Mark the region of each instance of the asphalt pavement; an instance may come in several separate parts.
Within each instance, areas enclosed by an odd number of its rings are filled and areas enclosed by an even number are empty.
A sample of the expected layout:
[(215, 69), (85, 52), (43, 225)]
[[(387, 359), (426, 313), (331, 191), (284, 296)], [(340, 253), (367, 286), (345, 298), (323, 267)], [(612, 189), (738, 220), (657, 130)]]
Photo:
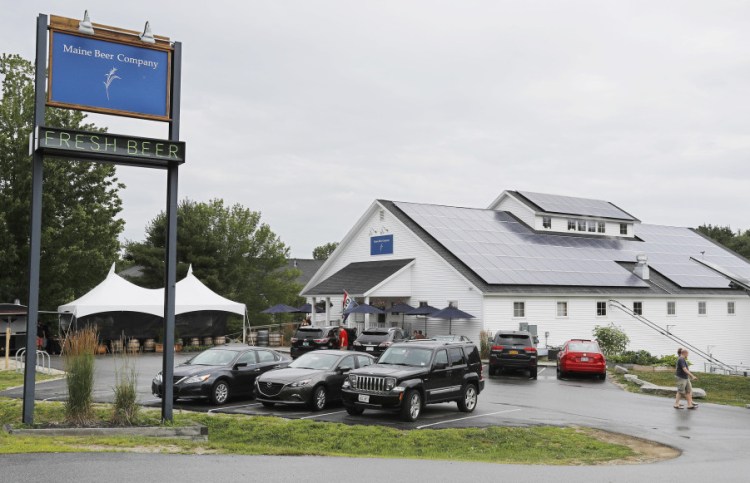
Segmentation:
[[(416, 423), (405, 423), (392, 413), (368, 410), (361, 416), (349, 416), (340, 404), (333, 403), (323, 411), (316, 413), (297, 407), (266, 408), (252, 400), (232, 400), (224, 406), (216, 407), (200, 401), (178, 401), (176, 409), (255, 415), (270, 415), (300, 419), (305, 418), (349, 424), (376, 424), (403, 429), (424, 430), (458, 427), (557, 425), (579, 425), (624, 434), (658, 442), (679, 449), (683, 454), (675, 459), (654, 464), (586, 467), (521, 467), (524, 477), (554, 477), (567, 481), (583, 478), (595, 481), (627, 481), (655, 477), (662, 481), (700, 481), (710, 478), (721, 481), (746, 481), (750, 468), (750, 409), (702, 403), (696, 410), (674, 410), (670, 399), (625, 392), (608, 380), (603, 382), (587, 378), (556, 379), (554, 367), (540, 368), (538, 380), (530, 380), (523, 373), (485, 378), (486, 386), (473, 413), (460, 413), (454, 403), (427, 406)], [(226, 472), (226, 481), (237, 481), (252, 468), (253, 478), (260, 477), (267, 481), (287, 481), (298, 468), (305, 481), (338, 481), (325, 473), (325, 468), (338, 467), (336, 458), (227, 457), (203, 456), (184, 460), (203, 463), (183, 465), (181, 456), (134, 455), (96, 456), (87, 455), (86, 461), (99, 461), (110, 466), (113, 460), (132, 462), (121, 466), (136, 472), (131, 477), (137, 478), (143, 461), (170, 461), (169, 466), (181, 468), (180, 474), (198, 478), (208, 466), (214, 469), (204, 473)], [(512, 465), (488, 465), (473, 463), (397, 460), (388, 460), (389, 481), (399, 474), (391, 465), (420, 471), (420, 480), (434, 473), (435, 481), (475, 479), (478, 475), (513, 476), (519, 470)], [(160, 356), (144, 354), (137, 358), (139, 400), (146, 406), (159, 406), (160, 401), (150, 394), (150, 380), (162, 366)], [(115, 367), (111, 356), (99, 356), (96, 365), (95, 400), (104, 402), (111, 401)], [(64, 380), (37, 384), (37, 400), (65, 400)], [(359, 481), (375, 481), (378, 469), (383, 470), (384, 460), (356, 460)], [(24, 456), (0, 456), (3, 470), (17, 468), (22, 477)], [(44, 462), (67, 467), (64, 460), (78, 457), (45, 455)], [(0, 393), (0, 396), (20, 397), (20, 388)], [(89, 481), (86, 475), (75, 472), (78, 481)], [(191, 355), (178, 354), (176, 361), (181, 362)], [(151, 469), (158, 475), (158, 465), (144, 464)], [(64, 475), (67, 469), (54, 470), (53, 474)], [(53, 366), (60, 366), (60, 359), (53, 358)], [(342, 461), (342, 468), (355, 463)], [(40, 481), (11, 479), (6, 481)]]

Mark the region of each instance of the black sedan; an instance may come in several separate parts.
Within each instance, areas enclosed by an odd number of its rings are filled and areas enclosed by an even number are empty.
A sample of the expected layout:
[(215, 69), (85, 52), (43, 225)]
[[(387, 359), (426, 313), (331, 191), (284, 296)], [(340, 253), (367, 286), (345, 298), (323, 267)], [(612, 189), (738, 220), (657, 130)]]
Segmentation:
[[(212, 404), (219, 405), (224, 404), (230, 397), (243, 395), (253, 397), (253, 383), (257, 377), (268, 370), (284, 367), (290, 363), (280, 353), (266, 348), (252, 347), (238, 344), (218, 347), (201, 352), (186, 362), (174, 368), (173, 398), (176, 400), (182, 398), (208, 398)], [(160, 399), (163, 394), (163, 384), (162, 371), (152, 380), (152, 393)]]
[(375, 363), (375, 358), (367, 354), (358, 353), (336, 350), (320, 350), (304, 354), (292, 362), (288, 367), (268, 372), (255, 379), (255, 396), (265, 407), (273, 407), (276, 403), (285, 404), (303, 404), (315, 411), (322, 410), (328, 401), (341, 400), (341, 387), (348, 373), (353, 369), (364, 367)]

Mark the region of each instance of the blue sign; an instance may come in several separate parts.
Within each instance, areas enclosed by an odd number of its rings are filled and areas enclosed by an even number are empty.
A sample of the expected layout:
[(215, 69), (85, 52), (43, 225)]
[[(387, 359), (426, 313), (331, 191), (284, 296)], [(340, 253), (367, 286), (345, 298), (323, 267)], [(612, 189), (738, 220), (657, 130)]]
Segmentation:
[(168, 51), (143, 47), (52, 31), (48, 104), (137, 117), (168, 119), (169, 115), (168, 109), (170, 58)]
[(375, 236), (371, 237), (370, 241), (371, 255), (380, 255), (393, 254), (393, 237), (392, 233), (387, 235)]

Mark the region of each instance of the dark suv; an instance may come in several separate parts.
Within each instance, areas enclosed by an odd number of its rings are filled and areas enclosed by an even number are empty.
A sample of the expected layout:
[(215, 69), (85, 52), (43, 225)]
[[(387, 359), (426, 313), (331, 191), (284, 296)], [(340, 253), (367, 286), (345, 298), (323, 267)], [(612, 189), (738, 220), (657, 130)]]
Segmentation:
[(355, 351), (363, 351), (378, 357), (381, 354), (394, 343), (404, 341), (405, 337), (402, 329), (395, 327), (390, 328), (372, 328), (364, 330), (360, 336), (354, 341), (353, 346)]
[(501, 372), (505, 369), (528, 370), (531, 379), (537, 379), (537, 353), (535, 336), (527, 331), (497, 331), (492, 342), (489, 363), (489, 375), (494, 375)]
[(291, 339), (290, 355), (294, 359), (307, 352), (319, 349), (337, 349), (340, 345), (339, 332), (342, 328), (335, 326), (304, 326), (299, 328)]
[(479, 394), (484, 388), (480, 355), (475, 345), (467, 343), (450, 343), (428, 340), (417, 340), (394, 344), (383, 353), (377, 364), (351, 371), (342, 388), (343, 401), (348, 413), (352, 415), (362, 414), (366, 408), (397, 411), (405, 421), (416, 421), (425, 404), (453, 401), (457, 402), (459, 410), (469, 413), (475, 409)]

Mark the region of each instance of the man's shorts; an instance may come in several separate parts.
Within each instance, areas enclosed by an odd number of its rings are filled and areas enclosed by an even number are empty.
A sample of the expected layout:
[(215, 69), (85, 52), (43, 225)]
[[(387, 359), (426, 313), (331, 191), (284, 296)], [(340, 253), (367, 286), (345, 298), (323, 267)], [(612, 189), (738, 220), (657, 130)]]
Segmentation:
[(675, 376), (677, 383), (677, 391), (681, 394), (688, 394), (692, 392), (692, 385), (689, 378), (682, 378)]

